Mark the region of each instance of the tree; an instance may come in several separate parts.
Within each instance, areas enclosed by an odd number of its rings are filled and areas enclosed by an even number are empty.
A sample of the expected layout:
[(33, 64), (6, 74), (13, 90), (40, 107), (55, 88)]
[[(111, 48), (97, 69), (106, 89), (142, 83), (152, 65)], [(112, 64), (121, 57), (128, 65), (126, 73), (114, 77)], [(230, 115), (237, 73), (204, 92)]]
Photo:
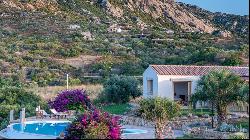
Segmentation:
[(180, 110), (180, 105), (176, 103), (175, 102), (165, 98), (155, 97), (157, 98), (153, 98), (143, 99), (143, 100), (139, 102), (140, 106), (140, 111), (142, 115), (142, 117), (155, 123), (155, 137), (158, 139), (162, 139), (164, 138), (163, 135), (165, 127), (170, 119), (171, 119), (178, 115), (178, 114)]
[(198, 83), (197, 90), (196, 88), (196, 93), (191, 97), (192, 102), (203, 101), (209, 102), (212, 106), (212, 108), (215, 107), (217, 108), (218, 118), (218, 122), (220, 126), (225, 121), (227, 113), (227, 106), (232, 103), (242, 102), (246, 102), (248, 100), (249, 92), (248, 87), (249, 89), (248, 84), (246, 84), (244, 80), (241, 79), (241, 77), (234, 74), (228, 71), (225, 70), (218, 72), (212, 72), (207, 75), (203, 76)]
[(189, 64), (190, 63), (206, 62), (215, 62), (215, 58), (218, 53), (220, 53), (221, 50), (218, 49), (214, 47), (207, 47), (200, 50), (197, 50), (191, 54), (190, 58), (187, 60), (190, 60)]
[(243, 61), (240, 56), (240, 53), (236, 52), (238, 53), (233, 53), (229, 54), (229, 56), (225, 58), (225, 60), (222, 64), (225, 66), (238, 66), (243, 64)]
[[(14, 117), (18, 117), (19, 113), (18, 112), (23, 108), (27, 109), (26, 110), (26, 115), (29, 117), (35, 115), (35, 109), (39, 104), (42, 108), (47, 109), (47, 105), (41, 98), (41, 97), (31, 92), (27, 92), (24, 88), (24, 85), (17, 80), (14, 80), (10, 78), (4, 78), (0, 77), (0, 118), (1, 122), (0, 123), (0, 129), (4, 128), (8, 124), (4, 123), (3, 125), (2, 121), (7, 122), (9, 112), (11, 111), (9, 110), (13, 110), (16, 112)], [(1, 121), (1, 119), (2, 118), (4, 119), (2, 120)]]
[(239, 51), (242, 55), (243, 57), (247, 57), (248, 59), (249, 55), (249, 45), (247, 44), (245, 44), (241, 46), (239, 50)]
[(136, 57), (140, 55), (140, 53), (139, 53), (145, 45), (142, 41), (133, 41), (132, 44), (132, 48), (135, 52), (135, 55)]
[(103, 71), (102, 76), (103, 74), (104, 78), (107, 78), (105, 77), (110, 76), (112, 69), (112, 68), (114, 64), (113, 61), (114, 63), (113, 57), (110, 55), (107, 55), (103, 56), (103, 58), (99, 63), (101, 67), (101, 68)]
[(131, 99), (129, 98), (134, 98), (138, 97), (142, 94), (141, 91), (138, 86), (139, 82), (134, 78), (132, 77), (113, 75), (115, 76), (111, 76), (104, 84), (104, 90), (103, 95), (106, 101), (114, 103), (126, 103)]
[(239, 50), (233, 50), (225, 52), (224, 61), (222, 61), (222, 65), (227, 66), (238, 66), (243, 64), (244, 62), (244, 58), (247, 58), (248, 57), (248, 53), (245, 51), (248, 51), (248, 48), (243, 45), (243, 46), (240, 47)]

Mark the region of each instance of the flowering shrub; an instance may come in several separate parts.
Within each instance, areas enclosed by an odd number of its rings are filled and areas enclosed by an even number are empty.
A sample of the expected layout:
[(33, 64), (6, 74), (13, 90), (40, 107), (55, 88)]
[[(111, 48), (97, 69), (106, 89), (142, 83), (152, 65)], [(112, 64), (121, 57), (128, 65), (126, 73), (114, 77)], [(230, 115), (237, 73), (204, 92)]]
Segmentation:
[(55, 109), (60, 112), (62, 112), (70, 110), (85, 111), (86, 112), (77, 119), (78, 120), (73, 121), (66, 131), (66, 135), (65, 138), (68, 139), (120, 139), (121, 133), (121, 129), (119, 123), (119, 117), (114, 117), (105, 112), (106, 113), (103, 113), (96, 109), (92, 104), (90, 100), (86, 94), (85, 95), (85, 91), (79, 90), (65, 90), (67, 91), (62, 91), (55, 99), (54, 101), (50, 101), (49, 103), (50, 107)]
[(65, 139), (120, 139), (121, 133), (121, 129), (119, 123), (119, 117), (113, 117), (107, 113), (102, 113), (98, 110), (95, 109), (94, 111), (86, 113), (81, 116), (68, 127), (66, 131), (67, 131)]
[(67, 90), (63, 91), (56, 97), (54, 101), (49, 101), (49, 106), (59, 112), (64, 112), (70, 110), (75, 110), (79, 111), (90, 110), (94, 108), (90, 100), (83, 90), (78, 90), (78, 89), (76, 90)]

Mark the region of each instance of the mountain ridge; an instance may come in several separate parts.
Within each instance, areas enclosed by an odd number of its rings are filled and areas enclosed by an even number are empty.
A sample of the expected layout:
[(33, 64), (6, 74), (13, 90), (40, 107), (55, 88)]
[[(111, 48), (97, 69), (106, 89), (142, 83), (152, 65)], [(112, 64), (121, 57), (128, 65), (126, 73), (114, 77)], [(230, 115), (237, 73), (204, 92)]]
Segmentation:
[[(0, 46), (0, 74), (5, 75), (16, 75), (20, 78), (37, 83), (41, 86), (59, 84), (63, 84), (63, 75), (69, 72), (76, 81), (86, 82), (86, 75), (104, 75), (111, 74), (140, 75), (151, 64), (221, 65), (247, 65), (249, 55), (246, 50), (249, 50), (248, 42), (249, 34), (248, 29), (249, 18), (240, 16), (214, 13), (189, 5), (178, 3), (174, 1), (152, 0), (110, 0), (106, 1), (100, 0), (0, 0)], [(219, 20), (222, 15), (224, 18)], [(76, 64), (72, 63), (76, 60)]]

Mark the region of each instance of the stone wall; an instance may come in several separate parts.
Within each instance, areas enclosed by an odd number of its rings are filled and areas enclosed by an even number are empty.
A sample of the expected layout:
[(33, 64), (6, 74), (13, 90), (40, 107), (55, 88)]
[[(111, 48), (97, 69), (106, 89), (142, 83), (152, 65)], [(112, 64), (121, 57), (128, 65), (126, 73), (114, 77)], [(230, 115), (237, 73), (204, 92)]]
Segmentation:
[[(190, 135), (195, 138), (214, 139), (227, 139), (230, 137), (228, 136), (235, 133), (226, 132), (223, 132), (215, 131), (212, 129), (207, 129), (209, 128), (205, 125), (203, 126), (190, 128), (189, 125), (199, 123), (211, 123), (211, 118), (199, 118), (184, 117), (180, 118), (177, 118), (173, 121), (169, 121), (168, 126), (172, 127), (173, 130), (183, 130), (184, 133), (188, 135)], [(119, 116), (122, 117), (123, 122), (121, 123), (124, 125), (132, 125), (145, 127), (149, 127), (154, 128), (154, 123), (147, 120), (145, 120), (139, 117), (129, 116)], [(249, 139), (249, 133), (245, 134)]]
[(139, 117), (125, 116), (121, 116), (123, 121), (122, 124), (125, 125), (132, 125), (139, 126), (150, 127), (154, 127), (154, 123), (147, 120), (143, 119)]
[[(200, 128), (196, 127), (198, 128), (193, 128), (186, 134), (190, 135), (195, 138), (213, 139), (229, 139), (229, 136), (233, 134), (234, 134), (236, 133), (226, 132), (215, 131), (212, 129), (204, 129)], [(249, 134), (247, 133), (245, 133), (245, 136), (249, 138)]]
[[(211, 122), (211, 118), (199, 118), (195, 119), (189, 118), (178, 118), (173, 121), (169, 121), (168, 126), (172, 127), (172, 129), (178, 130), (182, 130), (184, 126), (187, 126), (193, 123), (207, 123)], [(153, 127), (155, 126), (154, 123), (147, 120), (143, 119), (139, 117), (125, 116), (119, 116), (122, 117), (123, 123), (122, 121), (123, 125), (131, 125), (147, 127)]]

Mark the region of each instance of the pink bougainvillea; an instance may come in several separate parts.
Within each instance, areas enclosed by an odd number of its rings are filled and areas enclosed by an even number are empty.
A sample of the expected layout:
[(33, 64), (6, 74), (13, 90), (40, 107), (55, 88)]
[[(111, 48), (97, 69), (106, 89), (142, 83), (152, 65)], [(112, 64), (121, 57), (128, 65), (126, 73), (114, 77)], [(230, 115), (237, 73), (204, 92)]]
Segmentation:
[[(96, 109), (94, 111), (87, 113), (86, 113), (81, 116), (68, 127), (66, 137), (64, 138), (69, 139), (116, 139), (120, 139), (121, 137), (121, 128), (119, 124), (119, 117), (114, 117), (107, 113), (103, 113)], [(100, 126), (102, 128), (96, 128)], [(91, 130), (97, 130), (95, 131), (89, 131)], [(103, 124), (104, 125), (99, 125), (99, 124)]]
[(81, 111), (85, 110), (89, 110), (93, 108), (93, 106), (89, 98), (86, 94), (84, 90), (80, 90), (76, 89), (77, 90), (66, 90), (59, 93), (57, 97), (56, 97), (54, 101), (49, 101), (49, 106), (59, 112), (64, 112), (70, 110), (81, 110)]
[(77, 120), (73, 121), (69, 126), (66, 131), (65, 139), (120, 139), (121, 135), (121, 128), (119, 124), (119, 117), (114, 117), (111, 115), (105, 112), (103, 113), (99, 110), (93, 105), (88, 97), (83, 90), (65, 90), (67, 91), (62, 91), (55, 99), (54, 101), (50, 101), (49, 103), (50, 107), (55, 109), (60, 112), (68, 111), (69, 110), (77, 110), (84, 113), (85, 114), (79, 116)]

